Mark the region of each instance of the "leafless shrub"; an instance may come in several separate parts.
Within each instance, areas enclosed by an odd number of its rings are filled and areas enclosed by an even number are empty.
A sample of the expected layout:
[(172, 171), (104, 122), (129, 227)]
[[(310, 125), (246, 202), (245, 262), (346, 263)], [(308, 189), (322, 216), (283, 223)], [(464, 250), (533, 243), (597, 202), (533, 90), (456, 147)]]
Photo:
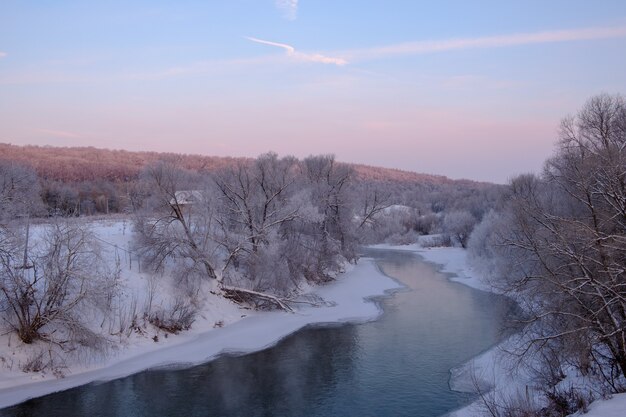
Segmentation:
[(129, 303), (124, 300), (118, 300), (114, 307), (112, 314), (112, 318), (109, 322), (108, 332), (112, 336), (118, 336), (120, 341), (130, 336), (134, 332), (138, 332), (140, 329), (138, 321), (139, 321), (138, 310), (138, 304), (137, 297), (133, 296)]
[(419, 216), (418, 216), (413, 226), (416, 232), (422, 235), (427, 235), (433, 233), (439, 221), (439, 217), (434, 213), (431, 213)]
[(557, 389), (545, 392), (544, 394), (548, 401), (548, 403), (541, 411), (543, 416), (550, 417), (557, 417), (570, 415), (578, 411), (585, 413), (588, 411), (588, 406), (594, 399), (593, 393), (589, 392), (587, 394), (583, 394), (581, 390), (570, 387), (567, 389)]
[(197, 314), (197, 310), (189, 301), (178, 296), (168, 308), (163, 308), (153, 312), (148, 318), (149, 322), (156, 327), (166, 332), (176, 334), (181, 331), (190, 329), (194, 321)]
[(26, 373), (41, 373), (50, 372), (57, 378), (64, 378), (67, 367), (66, 367), (64, 358), (55, 351), (54, 346), (49, 346), (48, 349), (40, 348), (32, 352), (26, 360), (26, 361), (19, 365), (20, 370)]
[(386, 239), (386, 242), (393, 245), (406, 245), (415, 243), (418, 240), (419, 236), (416, 231), (410, 230), (406, 233), (402, 234), (394, 234), (390, 236)]
[(40, 372), (48, 368), (50, 364), (46, 360), (44, 351), (39, 350), (28, 357), (24, 363), (20, 365), (20, 369), (24, 372), (28, 373), (33, 372)]
[(497, 391), (489, 390), (480, 387), (480, 384), (474, 381), (475, 387), (480, 399), (479, 404), (479, 408), (482, 415), (493, 417), (553, 417), (542, 413), (542, 407), (529, 392), (529, 388), (527, 386), (524, 393), (502, 394)]

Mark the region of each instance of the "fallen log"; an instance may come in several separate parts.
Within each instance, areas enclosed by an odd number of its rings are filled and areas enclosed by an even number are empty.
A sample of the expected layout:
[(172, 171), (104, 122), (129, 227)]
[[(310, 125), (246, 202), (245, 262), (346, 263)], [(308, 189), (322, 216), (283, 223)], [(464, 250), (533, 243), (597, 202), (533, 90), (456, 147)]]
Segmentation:
[(276, 296), (269, 294), (237, 287), (228, 286), (223, 284), (220, 287), (223, 292), (225, 297), (233, 300), (237, 302), (253, 302), (258, 307), (259, 305), (258, 300), (263, 301), (268, 303), (285, 311), (293, 313), (293, 309), (287, 304), (287, 301)]

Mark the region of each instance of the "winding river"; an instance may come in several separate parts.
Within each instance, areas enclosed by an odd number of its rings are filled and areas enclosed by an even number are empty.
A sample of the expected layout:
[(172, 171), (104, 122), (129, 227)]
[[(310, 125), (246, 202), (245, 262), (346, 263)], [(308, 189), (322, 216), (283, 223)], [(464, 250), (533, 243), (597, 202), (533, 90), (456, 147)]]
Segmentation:
[(104, 383), (96, 383), (35, 399), (0, 411), (1, 416), (244, 416), (439, 416), (469, 403), (473, 397), (449, 390), (450, 370), (495, 344), (505, 336), (501, 330), (506, 318), (514, 313), (515, 305), (506, 298), (476, 290), (451, 281), (433, 265), (408, 252), (367, 249), (366, 255), (374, 258), (385, 274), (403, 283), (407, 288), (379, 301), (385, 313), (377, 320), (369, 323), (306, 328), (286, 338), (272, 348), (242, 356), (224, 356), (206, 364), (187, 369), (164, 369), (147, 371), (125, 378)]

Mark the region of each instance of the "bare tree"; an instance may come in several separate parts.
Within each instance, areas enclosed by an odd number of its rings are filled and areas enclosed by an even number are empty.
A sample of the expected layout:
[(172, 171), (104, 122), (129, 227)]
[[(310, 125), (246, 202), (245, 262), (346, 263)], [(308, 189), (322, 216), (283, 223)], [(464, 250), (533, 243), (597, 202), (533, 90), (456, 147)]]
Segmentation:
[(315, 281), (329, 280), (338, 273), (345, 259), (354, 259), (355, 238), (352, 207), (349, 203), (347, 187), (351, 172), (346, 166), (335, 164), (333, 157), (311, 157), (303, 164), (293, 157), (279, 158), (276, 154), (268, 153), (217, 172), (211, 177), (196, 178), (170, 164), (162, 163), (148, 167), (142, 177), (153, 194), (151, 208), (139, 216), (136, 226), (139, 235), (137, 247), (155, 271), (175, 264), (181, 276), (195, 276), (201, 265), (205, 276), (218, 279), (219, 289), (228, 297), (243, 301), (255, 300), (256, 305), (270, 305), (291, 310), (285, 297), (297, 288), (302, 277)]
[(43, 205), (39, 194), (40, 188), (36, 173), (30, 168), (8, 161), (4, 161), (0, 160), (0, 222), (7, 221), (19, 217), (26, 217), (34, 215), (42, 211)]
[(355, 196), (362, 201), (362, 206), (360, 211), (358, 229), (362, 228), (366, 225), (375, 225), (378, 216), (382, 214), (384, 210), (391, 206), (391, 193), (388, 191), (383, 191), (377, 187), (369, 186), (367, 183), (363, 188), (354, 191), (359, 195)]
[(621, 96), (600, 95), (589, 100), (578, 114), (563, 121), (556, 155), (548, 161), (542, 177), (530, 175), (520, 176), (513, 181), (511, 202), (507, 216), (508, 228), (501, 228), (500, 252), (508, 261), (508, 287), (525, 306), (530, 315), (528, 331), (530, 343), (526, 351), (549, 349), (562, 355), (563, 360), (586, 374), (593, 369), (613, 391), (620, 389), (619, 382), (626, 377), (626, 238), (626, 104)]
[[(312, 201), (322, 216), (318, 225), (321, 236), (321, 251), (319, 259), (322, 260), (321, 268), (318, 272), (322, 277), (327, 275), (323, 270), (332, 270), (337, 266), (332, 261), (337, 252), (349, 260), (356, 259), (353, 217), (353, 209), (348, 196), (348, 188), (354, 172), (348, 165), (337, 163), (333, 155), (308, 156), (304, 161), (305, 171), (312, 194)], [(334, 249), (336, 242), (339, 246), (338, 250)]]
[(285, 261), (279, 259), (281, 253), (276, 248), (281, 246), (286, 234), (290, 229), (287, 225), (299, 217), (300, 201), (294, 197), (299, 193), (295, 186), (299, 175), (299, 167), (295, 158), (291, 157), (279, 158), (273, 152), (261, 156), (251, 163), (241, 163), (216, 175), (215, 180), (220, 193), (221, 206), (219, 220), (221, 235), (220, 241), (227, 250), (228, 255), (223, 268), (230, 280), (242, 279), (254, 289), (270, 290), (277, 289), (277, 269), (268, 269), (263, 266), (270, 257), (279, 265)]
[(162, 269), (169, 258), (182, 260), (181, 278), (192, 274), (199, 274), (211, 279), (216, 279), (216, 246), (212, 237), (214, 201), (211, 201), (211, 192), (206, 186), (207, 182), (192, 178), (191, 174), (178, 168), (171, 163), (161, 162), (149, 166), (144, 170), (142, 177), (145, 184), (152, 192), (152, 207), (138, 215), (136, 226), (138, 237), (137, 245), (150, 266), (155, 270)]
[(289, 204), (289, 199), (294, 193), (294, 186), (297, 176), (296, 158), (290, 157), (280, 159), (273, 152), (259, 156), (252, 164), (240, 163), (234, 168), (228, 169), (218, 174), (215, 180), (224, 201), (222, 216), (223, 229), (241, 235), (249, 245), (248, 251), (257, 252), (262, 244), (269, 244), (268, 237), (271, 232), (287, 222), (291, 221), (297, 217), (298, 208)]
[[(77, 223), (53, 223), (39, 228), (40, 234), (35, 242), (23, 249), (24, 241), (17, 236), (13, 238), (12, 245), (0, 257), (0, 298), (5, 315), (4, 320), (18, 335), (23, 342), (29, 344), (37, 340), (49, 341), (68, 348), (78, 345), (94, 347), (99, 343), (99, 338), (89, 326), (88, 318), (93, 317), (94, 307), (103, 312), (107, 311), (117, 283), (117, 273), (106, 266), (101, 256), (99, 247), (90, 231), (84, 226)], [(26, 253), (27, 263), (22, 260), (22, 253)]]

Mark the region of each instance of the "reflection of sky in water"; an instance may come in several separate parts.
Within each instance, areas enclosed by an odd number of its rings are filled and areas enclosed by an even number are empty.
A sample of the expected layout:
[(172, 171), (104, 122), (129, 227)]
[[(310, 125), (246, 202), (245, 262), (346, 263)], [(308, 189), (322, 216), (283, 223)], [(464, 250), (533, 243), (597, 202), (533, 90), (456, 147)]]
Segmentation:
[(306, 329), (286, 339), (273, 348), (241, 357), (224, 357), (208, 364), (185, 370), (163, 370), (146, 372), (116, 381), (83, 387), (37, 399), (2, 411), (0, 416), (58, 416), (79, 415), (102, 416), (383, 416), (438, 416), (468, 401), (467, 395), (448, 391), (449, 369), (460, 364), (490, 346), (499, 338), (502, 318), (511, 306), (505, 299), (450, 282), (431, 265), (419, 261), (410, 253), (376, 251), (369, 254), (378, 258), (381, 270), (406, 284), (412, 291), (402, 291), (383, 301), (385, 313), (378, 321), (365, 324)]

